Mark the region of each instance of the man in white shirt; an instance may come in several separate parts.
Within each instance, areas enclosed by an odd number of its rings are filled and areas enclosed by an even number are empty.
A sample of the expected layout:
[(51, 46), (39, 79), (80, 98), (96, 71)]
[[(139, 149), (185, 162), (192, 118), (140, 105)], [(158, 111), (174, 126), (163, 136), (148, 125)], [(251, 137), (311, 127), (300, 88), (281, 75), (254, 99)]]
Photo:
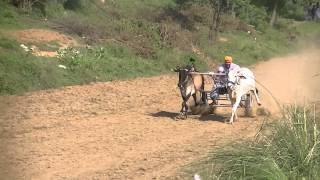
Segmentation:
[(214, 101), (218, 98), (220, 94), (226, 94), (227, 92), (227, 83), (228, 79), (227, 79), (229, 71), (231, 70), (240, 68), (240, 66), (236, 64), (232, 63), (233, 60), (231, 56), (225, 56), (224, 61), (224, 63), (219, 66), (217, 72), (220, 73), (224, 73), (227, 75), (223, 76), (217, 75), (219, 76), (215, 78), (215, 82), (213, 88), (213, 89), (210, 94), (210, 98)]

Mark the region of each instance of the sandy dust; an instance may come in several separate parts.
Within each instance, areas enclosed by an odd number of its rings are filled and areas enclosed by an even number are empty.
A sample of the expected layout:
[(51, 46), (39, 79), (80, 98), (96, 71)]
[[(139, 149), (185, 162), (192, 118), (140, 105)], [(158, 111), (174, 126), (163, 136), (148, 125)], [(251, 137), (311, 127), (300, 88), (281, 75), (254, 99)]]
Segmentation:
[[(179, 92), (176, 87), (177, 77), (173, 75), (162, 76), (124, 81), (117, 81), (79, 86), (66, 87), (61, 89), (42, 91), (30, 93), (20, 96), (6, 96), (0, 97), (0, 155), (0, 177), (6, 177), (6, 179), (181, 179), (180, 168), (206, 155), (209, 150), (226, 142), (253, 137), (261, 122), (261, 118), (245, 118), (240, 116), (240, 120), (231, 125), (223, 123), (224, 119), (229, 117), (231, 109), (221, 109), (218, 114), (201, 117), (192, 115), (188, 120), (176, 121), (172, 118), (177, 115), (181, 104)], [(319, 51), (309, 51), (282, 58), (278, 58), (259, 64), (255, 69), (257, 79), (269, 89), (280, 102), (293, 102), (297, 96), (303, 99), (317, 100), (319, 96), (319, 88), (314, 84), (319, 84), (319, 76), (312, 77), (320, 69), (316, 65), (319, 61)], [(261, 88), (262, 100), (266, 108), (272, 107), (274, 102)], [(314, 66), (309, 66), (310, 62)]]
[[(280, 110), (275, 102), (275, 100), (279, 102), (282, 105), (290, 104), (294, 103), (303, 105), (304, 104), (312, 103), (320, 101), (320, 52), (318, 48), (312, 46), (308, 46), (308, 48), (289, 56), (271, 59), (271, 60), (261, 63), (255, 66), (255, 73), (257, 80), (265, 87), (258, 86), (262, 93), (262, 98), (264, 102), (266, 108), (273, 112)], [(269, 94), (270, 91), (273, 97)], [(266, 87), (269, 92), (267, 92)]]

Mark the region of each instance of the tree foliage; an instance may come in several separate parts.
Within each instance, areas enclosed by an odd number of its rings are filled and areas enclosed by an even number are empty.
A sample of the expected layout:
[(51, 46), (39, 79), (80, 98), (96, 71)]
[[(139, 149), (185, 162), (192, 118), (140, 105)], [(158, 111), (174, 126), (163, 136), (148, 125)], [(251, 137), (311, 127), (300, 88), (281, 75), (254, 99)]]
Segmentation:
[[(177, 5), (184, 5), (193, 3), (197, 3), (207, 5), (213, 8), (211, 12), (215, 18), (215, 12), (219, 11), (219, 17), (223, 14), (227, 14), (240, 19), (252, 25), (261, 30), (265, 29), (266, 24), (268, 23), (272, 26), (276, 23), (279, 16), (300, 20), (304, 19), (305, 7), (313, 0), (176, 0)], [(215, 23), (215, 19), (212, 22), (213, 26)]]
[(46, 7), (50, 5), (58, 4), (63, 5), (64, 8), (67, 9), (74, 10), (79, 9), (84, 7), (87, 0), (10, 0), (11, 4), (27, 12), (29, 12), (36, 9), (40, 9), (43, 15), (46, 15)]
[(11, 3), (19, 8), (23, 9), (24, 10), (32, 10), (32, 7), (35, 7), (33, 6), (41, 4), (43, 5), (48, 1), (46, 0), (11, 0)]
[(221, 18), (222, 14), (226, 11), (229, 4), (227, 3), (230, 1), (226, 0), (176, 0), (176, 3), (181, 6), (183, 6), (194, 3), (205, 5), (207, 5), (210, 7), (211, 11), (209, 16), (211, 16), (210, 19), (211, 19), (209, 27), (210, 31), (209, 32), (209, 39), (210, 41), (214, 41), (217, 39), (219, 30), (219, 27), (221, 23)]

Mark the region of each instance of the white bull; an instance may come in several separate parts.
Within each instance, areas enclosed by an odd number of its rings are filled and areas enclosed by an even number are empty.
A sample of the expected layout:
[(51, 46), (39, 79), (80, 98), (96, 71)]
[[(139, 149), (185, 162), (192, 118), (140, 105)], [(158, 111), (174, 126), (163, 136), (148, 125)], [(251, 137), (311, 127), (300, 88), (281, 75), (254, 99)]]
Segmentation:
[(240, 68), (232, 70), (228, 73), (228, 83), (229, 95), (231, 99), (232, 105), (232, 114), (229, 122), (233, 124), (233, 121), (237, 119), (237, 116), (236, 111), (241, 101), (241, 97), (246, 94), (253, 92), (256, 98), (257, 102), (259, 106), (261, 105), (257, 90), (256, 88), (254, 75), (253, 75), (252, 71), (247, 68)]

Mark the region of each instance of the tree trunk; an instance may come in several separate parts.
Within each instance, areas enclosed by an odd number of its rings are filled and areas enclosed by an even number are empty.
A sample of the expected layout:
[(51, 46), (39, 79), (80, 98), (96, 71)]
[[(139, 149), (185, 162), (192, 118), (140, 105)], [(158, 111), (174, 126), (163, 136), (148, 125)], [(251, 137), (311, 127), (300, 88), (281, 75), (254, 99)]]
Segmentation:
[(274, 26), (275, 22), (276, 22), (277, 16), (278, 2), (280, 1), (276, 0), (274, 6), (272, 14), (270, 21), (269, 25), (270, 24), (272, 26)]
[(213, 42), (217, 41), (219, 29), (222, 9), (221, 4), (221, 0), (217, 0), (217, 3), (211, 3), (212, 7), (213, 14), (212, 19), (211, 26), (210, 24), (209, 39), (210, 43)]
[(32, 9), (32, 7), (33, 1), (31, 0), (12, 0), (11, 2), (19, 8), (25, 11), (28, 11)]
[(234, 19), (236, 17), (235, 10), (235, 4), (236, 3), (232, 2), (231, 9), (231, 15)]
[(208, 39), (209, 37), (209, 42), (212, 42), (213, 38), (214, 23), (215, 15), (214, 9), (212, 9), (212, 19), (209, 29), (209, 34)]
[(214, 43), (218, 38), (219, 29), (220, 25), (220, 22), (221, 8), (219, 4), (218, 7), (214, 24), (214, 28), (213, 41)]

